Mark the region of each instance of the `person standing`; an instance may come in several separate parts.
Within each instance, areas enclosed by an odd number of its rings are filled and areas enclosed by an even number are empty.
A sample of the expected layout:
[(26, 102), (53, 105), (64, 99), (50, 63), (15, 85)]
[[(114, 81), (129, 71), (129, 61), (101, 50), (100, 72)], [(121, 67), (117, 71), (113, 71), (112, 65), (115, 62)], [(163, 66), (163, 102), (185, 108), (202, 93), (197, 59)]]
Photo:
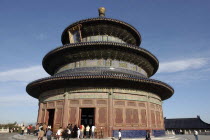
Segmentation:
[(43, 128), (41, 128), (41, 129), (38, 133), (38, 140), (43, 140), (43, 139), (45, 132), (44, 133)]
[(62, 127), (60, 127), (57, 131), (56, 135), (57, 139), (57, 140), (61, 140), (62, 134), (62, 130), (63, 132)]
[(41, 122), (39, 126), (39, 130), (40, 132), (43, 127), (43, 124)]
[(73, 132), (73, 138), (77, 138), (77, 133), (78, 129), (77, 125), (74, 125)]
[(21, 132), (22, 136), (24, 133), (25, 127), (24, 124), (21, 128), (22, 134)]
[(86, 138), (89, 138), (89, 133), (90, 129), (89, 125), (87, 125), (86, 130)]
[(118, 135), (118, 139), (121, 140), (122, 137), (121, 133), (121, 129), (119, 129)]
[(47, 140), (51, 140), (52, 134), (52, 132), (50, 128), (49, 127), (46, 134)]
[(30, 134), (30, 127), (29, 129), (30, 125), (28, 125), (27, 130), (27, 134)]
[(43, 130), (46, 134), (47, 127), (46, 123), (44, 123), (43, 126)]
[(32, 124), (30, 125), (29, 126), (29, 132), (28, 132), (30, 136), (32, 128)]
[(47, 129), (51, 129), (51, 125), (49, 125), (48, 124)]
[(67, 140), (68, 138), (68, 127), (66, 127), (66, 128), (63, 132), (62, 134), (63, 140)]
[(93, 125), (91, 128), (91, 137), (94, 138), (95, 130), (96, 127)]
[(70, 134), (71, 137), (70, 138), (74, 137), (73, 136), (73, 127), (71, 123), (70, 125), (68, 125), (69, 130), (71, 131), (71, 136)]
[(69, 140), (70, 137), (71, 139), (71, 131), (69, 127), (67, 127), (67, 136), (68, 134), (67, 140)]
[(82, 139), (84, 136), (84, 127), (83, 123), (80, 127), (80, 138)]
[(80, 137), (80, 128), (78, 126), (77, 135), (78, 140)]
[(38, 136), (39, 128), (39, 123), (37, 123), (35, 129), (35, 136)]
[(195, 140), (198, 140), (198, 131), (194, 130), (194, 132)]
[(150, 136), (150, 131), (148, 129), (146, 132), (146, 140), (150, 140), (151, 139)]

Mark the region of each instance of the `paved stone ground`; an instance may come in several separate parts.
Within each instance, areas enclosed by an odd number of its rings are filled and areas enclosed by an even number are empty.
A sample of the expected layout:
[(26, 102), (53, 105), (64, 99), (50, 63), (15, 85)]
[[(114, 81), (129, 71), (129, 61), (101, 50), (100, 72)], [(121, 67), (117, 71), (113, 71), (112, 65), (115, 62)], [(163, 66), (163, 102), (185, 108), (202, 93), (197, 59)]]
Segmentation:
[(6, 134), (0, 133), (0, 140), (12, 140), (12, 137), (17, 134), (14, 133), (10, 134), (12, 133), (4, 133)]
[[(37, 136), (29, 135), (22, 135), (15, 133), (11, 133), (7, 134), (0, 134), (0, 140), (37, 140)], [(167, 135), (169, 136), (159, 137), (153, 137), (152, 140), (195, 140), (195, 139), (193, 135)], [(199, 140), (210, 140), (210, 135), (199, 135)], [(121, 140), (145, 140), (145, 138), (140, 138), (132, 139), (124, 138)], [(96, 140), (111, 140), (111, 138), (107, 139), (93, 139)], [(79, 140), (77, 139), (70, 139), (73, 140)], [(47, 140), (45, 136), (44, 140)], [(55, 140), (54, 138), (53, 140)], [(85, 138), (84, 140), (86, 140)], [(117, 140), (116, 138), (115, 140)]]
[[(177, 135), (175, 136), (176, 140), (195, 140), (195, 139), (194, 135)], [(210, 140), (210, 135), (198, 135), (198, 140)]]

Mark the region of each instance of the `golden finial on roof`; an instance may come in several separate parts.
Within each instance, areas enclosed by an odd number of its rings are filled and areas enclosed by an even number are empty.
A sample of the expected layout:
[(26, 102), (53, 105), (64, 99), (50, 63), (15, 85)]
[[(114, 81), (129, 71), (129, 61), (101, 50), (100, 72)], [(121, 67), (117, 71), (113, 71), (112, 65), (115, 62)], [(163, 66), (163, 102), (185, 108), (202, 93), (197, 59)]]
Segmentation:
[(99, 15), (100, 17), (104, 17), (105, 15), (105, 11), (107, 10), (103, 7), (101, 7), (97, 10), (99, 11)]

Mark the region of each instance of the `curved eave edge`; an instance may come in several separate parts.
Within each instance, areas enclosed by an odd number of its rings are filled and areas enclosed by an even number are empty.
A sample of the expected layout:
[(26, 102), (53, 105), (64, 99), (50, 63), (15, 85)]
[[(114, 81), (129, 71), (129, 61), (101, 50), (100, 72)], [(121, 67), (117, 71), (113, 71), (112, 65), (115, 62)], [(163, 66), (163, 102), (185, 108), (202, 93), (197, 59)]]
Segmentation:
[(64, 44), (63, 40), (64, 36), (68, 29), (72, 27), (78, 25), (76, 24), (81, 24), (86, 22), (97, 21), (104, 21), (102, 20), (107, 21), (114, 22), (120, 24), (121, 24), (130, 28), (140, 37), (138, 38), (140, 42), (139, 41), (137, 45), (140, 45), (142, 41), (141, 36), (137, 29), (133, 26), (123, 21), (118, 20), (116, 19), (108, 18), (104, 18), (98, 17), (100, 18), (91, 18), (80, 20), (71, 24), (65, 28), (61, 36), (61, 40), (63, 44)]
[[(152, 79), (138, 78), (133, 78), (113, 76), (63, 76), (65, 77), (57, 76), (53, 76), (53, 78), (51, 77), (43, 78), (32, 82), (27, 85), (26, 90), (27, 91), (29, 95), (33, 96), (34, 98), (38, 98), (38, 95), (32, 95), (34, 94), (29, 90), (32, 88), (36, 86), (39, 86), (35, 88), (39, 88), (38, 90), (42, 89), (41, 88), (40, 84), (41, 85), (43, 86), (44, 84), (52, 82), (61, 82), (67, 80), (90, 80), (96, 79), (105, 80), (118, 80), (130, 82), (137, 82), (147, 84), (152, 84), (152, 86), (160, 86), (158, 87), (163, 88), (167, 91), (169, 92), (165, 93), (165, 94), (169, 95), (167, 97), (163, 96), (161, 98), (161, 93), (155, 93), (163, 100), (165, 100), (169, 98), (173, 95), (174, 91), (174, 89), (170, 86), (167, 84), (157, 80)], [(150, 90), (152, 90), (151, 88)], [(37, 92), (35, 93), (37, 94)], [(39, 92), (38, 94), (40, 94)], [(149, 91), (149, 88), (148, 89)]]
[[(134, 45), (131, 45), (122, 43), (106, 42), (85, 42), (83, 43), (83, 42), (81, 43), (67, 44), (63, 46), (58, 47), (52, 50), (44, 56), (43, 60), (42, 61), (42, 66), (43, 66), (45, 70), (47, 70), (47, 66), (46, 68), (45, 62), (50, 55), (52, 55), (60, 51), (62, 51), (69, 48), (76, 47), (81, 47), (93, 45), (104, 45), (119, 46), (124, 47), (130, 49), (132, 49), (136, 51), (142, 52), (153, 59), (153, 60), (156, 64), (153, 74), (151, 76), (155, 74), (157, 71), (159, 66), (159, 62), (157, 58), (150, 52), (147, 50), (143, 48), (138, 47)], [(52, 74), (53, 73), (46, 72), (50, 74), (51, 76)]]

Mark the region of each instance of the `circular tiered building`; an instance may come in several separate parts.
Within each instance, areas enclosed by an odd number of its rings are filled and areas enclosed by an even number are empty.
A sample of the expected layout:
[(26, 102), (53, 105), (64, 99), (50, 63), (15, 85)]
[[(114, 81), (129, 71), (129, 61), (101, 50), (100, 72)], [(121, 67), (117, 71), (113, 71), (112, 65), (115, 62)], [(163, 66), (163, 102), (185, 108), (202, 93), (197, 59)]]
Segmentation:
[(152, 134), (155, 136), (164, 134), (164, 123), (162, 107), (162, 101), (171, 97), (174, 91), (172, 87), (160, 81), (149, 79), (158, 69), (159, 63), (156, 57), (148, 51), (140, 47), (141, 41), (141, 36), (137, 30), (129, 24), (118, 20), (105, 17), (105, 8), (99, 8), (99, 17), (82, 20), (69, 25), (63, 32), (61, 38), (63, 45), (49, 52), (43, 59), (43, 67), (47, 73), (52, 76), (40, 79), (32, 82), (27, 85), (26, 89), (29, 94), (35, 98), (39, 99), (39, 110), (37, 123), (45, 123), (52, 126), (54, 132), (60, 127), (64, 128), (69, 124), (78, 125), (82, 124), (91, 126), (95, 125), (99, 133), (106, 137), (116, 136), (119, 129), (122, 129), (122, 133), (123, 137), (144, 137), (147, 130), (152, 130)]

